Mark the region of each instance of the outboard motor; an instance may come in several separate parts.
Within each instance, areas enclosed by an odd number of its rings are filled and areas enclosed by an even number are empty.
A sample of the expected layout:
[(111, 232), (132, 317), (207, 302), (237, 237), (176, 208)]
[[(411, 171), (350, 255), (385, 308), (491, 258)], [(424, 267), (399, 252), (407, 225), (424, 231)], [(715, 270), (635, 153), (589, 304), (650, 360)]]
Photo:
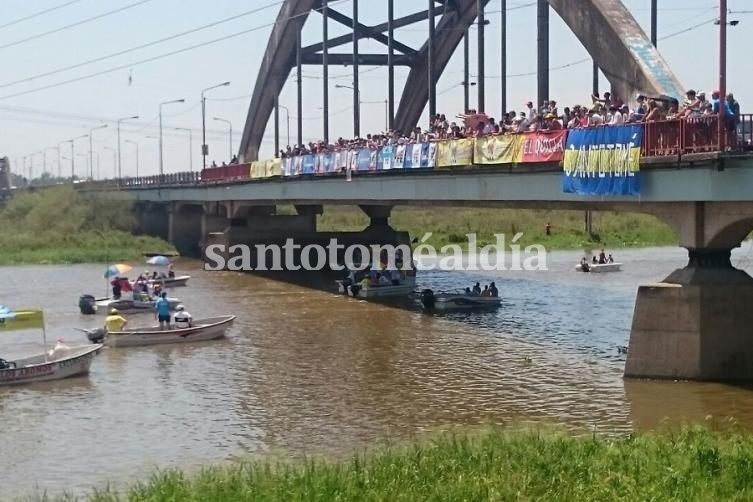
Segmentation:
[(104, 328), (96, 328), (87, 332), (87, 337), (91, 343), (102, 343), (106, 335), (106, 332)]
[(429, 309), (433, 309), (435, 305), (436, 299), (434, 293), (431, 289), (424, 289), (421, 293), (421, 301), (425, 308)]
[(82, 314), (88, 315), (92, 315), (96, 313), (96, 300), (94, 296), (88, 294), (80, 295), (79, 302), (79, 307)]

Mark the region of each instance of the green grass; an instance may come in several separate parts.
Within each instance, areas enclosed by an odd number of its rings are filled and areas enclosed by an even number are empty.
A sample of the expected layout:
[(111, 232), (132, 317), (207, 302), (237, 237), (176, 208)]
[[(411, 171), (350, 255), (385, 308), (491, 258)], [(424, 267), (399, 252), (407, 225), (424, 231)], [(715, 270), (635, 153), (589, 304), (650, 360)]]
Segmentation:
[[(467, 242), (466, 233), (477, 233), (478, 247), (496, 242), (494, 234), (504, 233), (507, 246), (518, 231), (524, 233), (517, 243), (524, 247), (531, 244), (543, 244), (548, 250), (593, 248), (603, 246), (608, 248), (677, 245), (678, 240), (671, 228), (653, 216), (644, 214), (607, 212), (593, 213), (593, 235), (588, 235), (584, 228), (584, 212), (506, 209), (477, 209), (440, 207), (432, 208), (408, 208), (398, 207), (393, 210), (390, 222), (395, 229), (409, 232), (411, 236), (421, 239), (427, 231), (433, 234), (425, 243), (438, 247), (455, 243), (463, 246)], [(318, 221), (318, 229), (322, 231), (353, 231), (362, 229), (368, 225), (370, 219), (357, 207), (328, 207)], [(546, 236), (544, 227), (548, 221), (551, 225), (552, 235)]]
[(173, 251), (172, 246), (157, 238), (131, 235), (130, 231), (134, 222), (130, 205), (100, 197), (81, 194), (68, 185), (48, 189), (22, 193), (13, 197), (0, 211), (0, 265), (32, 263), (74, 263), (136, 260), (146, 251), (166, 252)]
[(615, 439), (595, 437), (575, 437), (554, 432), (518, 431), (495, 428), (472, 434), (446, 433), (430, 439), (353, 456), (349, 461), (306, 460), (295, 462), (248, 461), (221, 467), (210, 467), (190, 476), (173, 469), (157, 473), (149, 480), (119, 492), (109, 489), (95, 492), (85, 499), (93, 502), (138, 501), (162, 502), (173, 501), (231, 502), (252, 501), (535, 501), (747, 501), (753, 499), (753, 436), (729, 430), (721, 431), (697, 426), (663, 434), (645, 434)]

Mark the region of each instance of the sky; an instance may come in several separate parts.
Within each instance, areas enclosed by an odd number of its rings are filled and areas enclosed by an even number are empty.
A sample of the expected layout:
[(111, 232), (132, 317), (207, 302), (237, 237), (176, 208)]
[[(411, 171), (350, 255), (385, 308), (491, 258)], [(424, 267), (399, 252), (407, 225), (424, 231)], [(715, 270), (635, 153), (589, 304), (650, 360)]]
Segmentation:
[[(237, 152), (257, 75), (281, 0), (3, 0), (0, 22), (0, 155), (9, 157), (13, 171), (32, 168), (35, 177), (44, 170), (57, 174), (59, 145), (62, 174), (83, 176), (88, 168), (89, 140), (79, 137), (106, 123), (107, 127), (92, 131), (93, 175), (111, 179), (117, 171), (117, 119), (136, 116), (140, 118), (121, 122), (120, 162), (123, 176), (142, 175), (159, 173), (159, 104), (184, 98), (184, 102), (163, 105), (163, 168), (166, 173), (201, 169), (201, 90), (228, 80), (232, 84), (207, 92), (207, 141), (210, 152), (207, 160), (226, 161)], [(658, 48), (685, 87), (709, 91), (716, 88), (718, 80), (718, 0), (659, 0)], [(525, 102), (536, 98), (536, 8), (533, 0), (507, 0), (508, 64), (508, 109), (523, 109)], [(585, 49), (553, 10), (550, 16), (550, 96), (562, 105), (588, 102), (591, 89), (591, 62)], [(753, 3), (749, 0), (728, 0), (729, 19), (741, 22), (728, 30), (728, 89), (734, 92), (744, 112), (753, 98), (753, 64), (746, 53), (753, 44)], [(501, 104), (500, 55), (500, 0), (491, 0), (486, 9), (486, 110), (498, 117)], [(387, 69), (360, 67), (362, 134), (384, 130)], [(330, 137), (352, 137), (352, 91), (334, 86), (352, 84), (351, 67), (329, 67)], [(304, 66), (304, 141), (316, 140), (322, 137), (322, 67)], [(453, 117), (463, 109), (462, 43), (437, 83), (437, 111)], [(373, 25), (387, 20), (386, 1), (359, 0), (360, 22)], [(294, 70), (280, 97), (280, 104), (289, 109), (291, 142), (296, 140), (296, 87)], [(425, 42), (429, 25), (425, 21), (396, 31), (396, 39), (417, 49)], [(622, 0), (646, 32), (650, 32), (650, 0)], [(302, 34), (304, 45), (321, 41), (321, 16), (311, 13)], [(397, 1), (395, 15), (404, 15), (426, 9), (425, 1)], [(262, 158), (273, 157), (273, 126), (270, 118), (261, 152)], [(361, 53), (385, 53), (386, 47), (367, 38), (360, 43)], [(351, 14), (354, 0), (330, 0), (331, 7), (347, 15)], [(399, 67), (395, 69), (398, 101), (409, 69)], [(476, 82), (476, 37), (471, 35), (471, 82)], [(286, 112), (281, 109), (281, 145), (287, 145)], [(330, 21), (330, 38), (347, 33), (347, 28)], [(600, 86), (603, 91), (609, 85), (602, 75)], [(350, 52), (350, 44), (332, 52)], [(198, 28), (227, 19), (231, 20), (203, 29)], [(471, 88), (471, 105), (475, 105), (475, 88)], [(71, 167), (71, 144), (76, 162)]]

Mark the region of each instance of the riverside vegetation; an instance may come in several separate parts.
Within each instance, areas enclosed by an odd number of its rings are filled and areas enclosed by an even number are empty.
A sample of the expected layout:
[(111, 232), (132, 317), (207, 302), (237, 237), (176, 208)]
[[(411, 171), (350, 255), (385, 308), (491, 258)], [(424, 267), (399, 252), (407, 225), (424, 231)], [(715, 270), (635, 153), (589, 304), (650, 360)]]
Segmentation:
[[(476, 433), (447, 433), (402, 447), (386, 447), (378, 451), (356, 455), (349, 461), (308, 460), (297, 462), (248, 461), (221, 467), (210, 467), (190, 476), (173, 469), (158, 473), (150, 480), (120, 492), (110, 488), (95, 492), (86, 498), (92, 502), (143, 501), (231, 502), (254, 501), (492, 501), (544, 500), (551, 501), (603, 500), (608, 501), (674, 501), (753, 500), (753, 437), (727, 428), (697, 427), (611, 439), (594, 436), (576, 437), (555, 432), (519, 431), (495, 428)], [(76, 500), (73, 496), (58, 500)]]
[[(504, 234), (507, 246), (518, 232), (524, 233), (517, 242), (522, 248), (531, 244), (542, 244), (548, 250), (634, 247), (677, 245), (678, 239), (670, 227), (651, 215), (629, 213), (593, 212), (591, 236), (585, 230), (583, 211), (561, 211), (437, 207), (419, 208), (397, 207), (392, 212), (390, 223), (395, 229), (409, 232), (412, 238), (421, 238), (429, 231), (433, 235), (425, 242), (437, 248), (449, 244), (458, 244), (465, 248), (468, 240), (465, 234), (476, 233), (478, 248), (496, 242), (495, 234)], [(369, 223), (368, 217), (357, 207), (328, 207), (318, 221), (318, 229), (322, 231), (354, 231), (364, 229)], [(545, 228), (546, 223), (551, 223), (551, 235), (546, 235)]]
[(144, 251), (164, 252), (173, 251), (172, 247), (161, 239), (132, 235), (131, 231), (134, 221), (129, 204), (79, 192), (69, 185), (24, 192), (13, 196), (0, 211), (0, 265), (31, 263), (56, 263), (113, 262), (140, 259)]

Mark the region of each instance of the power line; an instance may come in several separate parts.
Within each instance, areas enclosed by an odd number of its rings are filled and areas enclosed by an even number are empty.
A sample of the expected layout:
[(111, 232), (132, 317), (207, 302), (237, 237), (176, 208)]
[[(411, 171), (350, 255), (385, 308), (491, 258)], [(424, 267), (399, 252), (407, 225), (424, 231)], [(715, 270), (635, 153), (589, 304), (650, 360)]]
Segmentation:
[[(277, 25), (277, 21), (257, 26), (249, 29), (234, 33), (218, 38), (179, 49), (130, 63), (63, 81), (28, 90), (0, 96), (0, 100), (28, 94), (80, 81), (110, 73), (142, 64), (155, 61), (203, 47), (250, 33)], [(308, 12), (297, 14), (284, 20), (294, 19), (298, 17), (307, 16)], [(336, 0), (330, 5), (335, 5), (343, 2), (347, 0)]]
[(152, 0), (141, 0), (132, 4), (110, 11), (61, 27), (45, 32), (38, 34), (0, 46), (0, 50), (14, 46), (52, 34), (74, 27), (111, 15), (137, 6), (148, 2)]
[(19, 23), (48, 13), (65, 7), (78, 2), (82, 0), (72, 0), (62, 4), (25, 16), (9, 22), (0, 26), (0, 29), (2, 29)]
[(109, 54), (79, 63), (55, 69), (25, 78), (2, 84), (0, 84), (0, 88), (8, 87), (17, 84), (45, 77), (105, 60), (132, 52), (155, 45), (178, 38), (246, 16), (256, 13), (283, 3), (281, 0), (265, 5), (265, 6), (247, 11), (237, 15), (228, 17), (221, 20), (170, 36)]

